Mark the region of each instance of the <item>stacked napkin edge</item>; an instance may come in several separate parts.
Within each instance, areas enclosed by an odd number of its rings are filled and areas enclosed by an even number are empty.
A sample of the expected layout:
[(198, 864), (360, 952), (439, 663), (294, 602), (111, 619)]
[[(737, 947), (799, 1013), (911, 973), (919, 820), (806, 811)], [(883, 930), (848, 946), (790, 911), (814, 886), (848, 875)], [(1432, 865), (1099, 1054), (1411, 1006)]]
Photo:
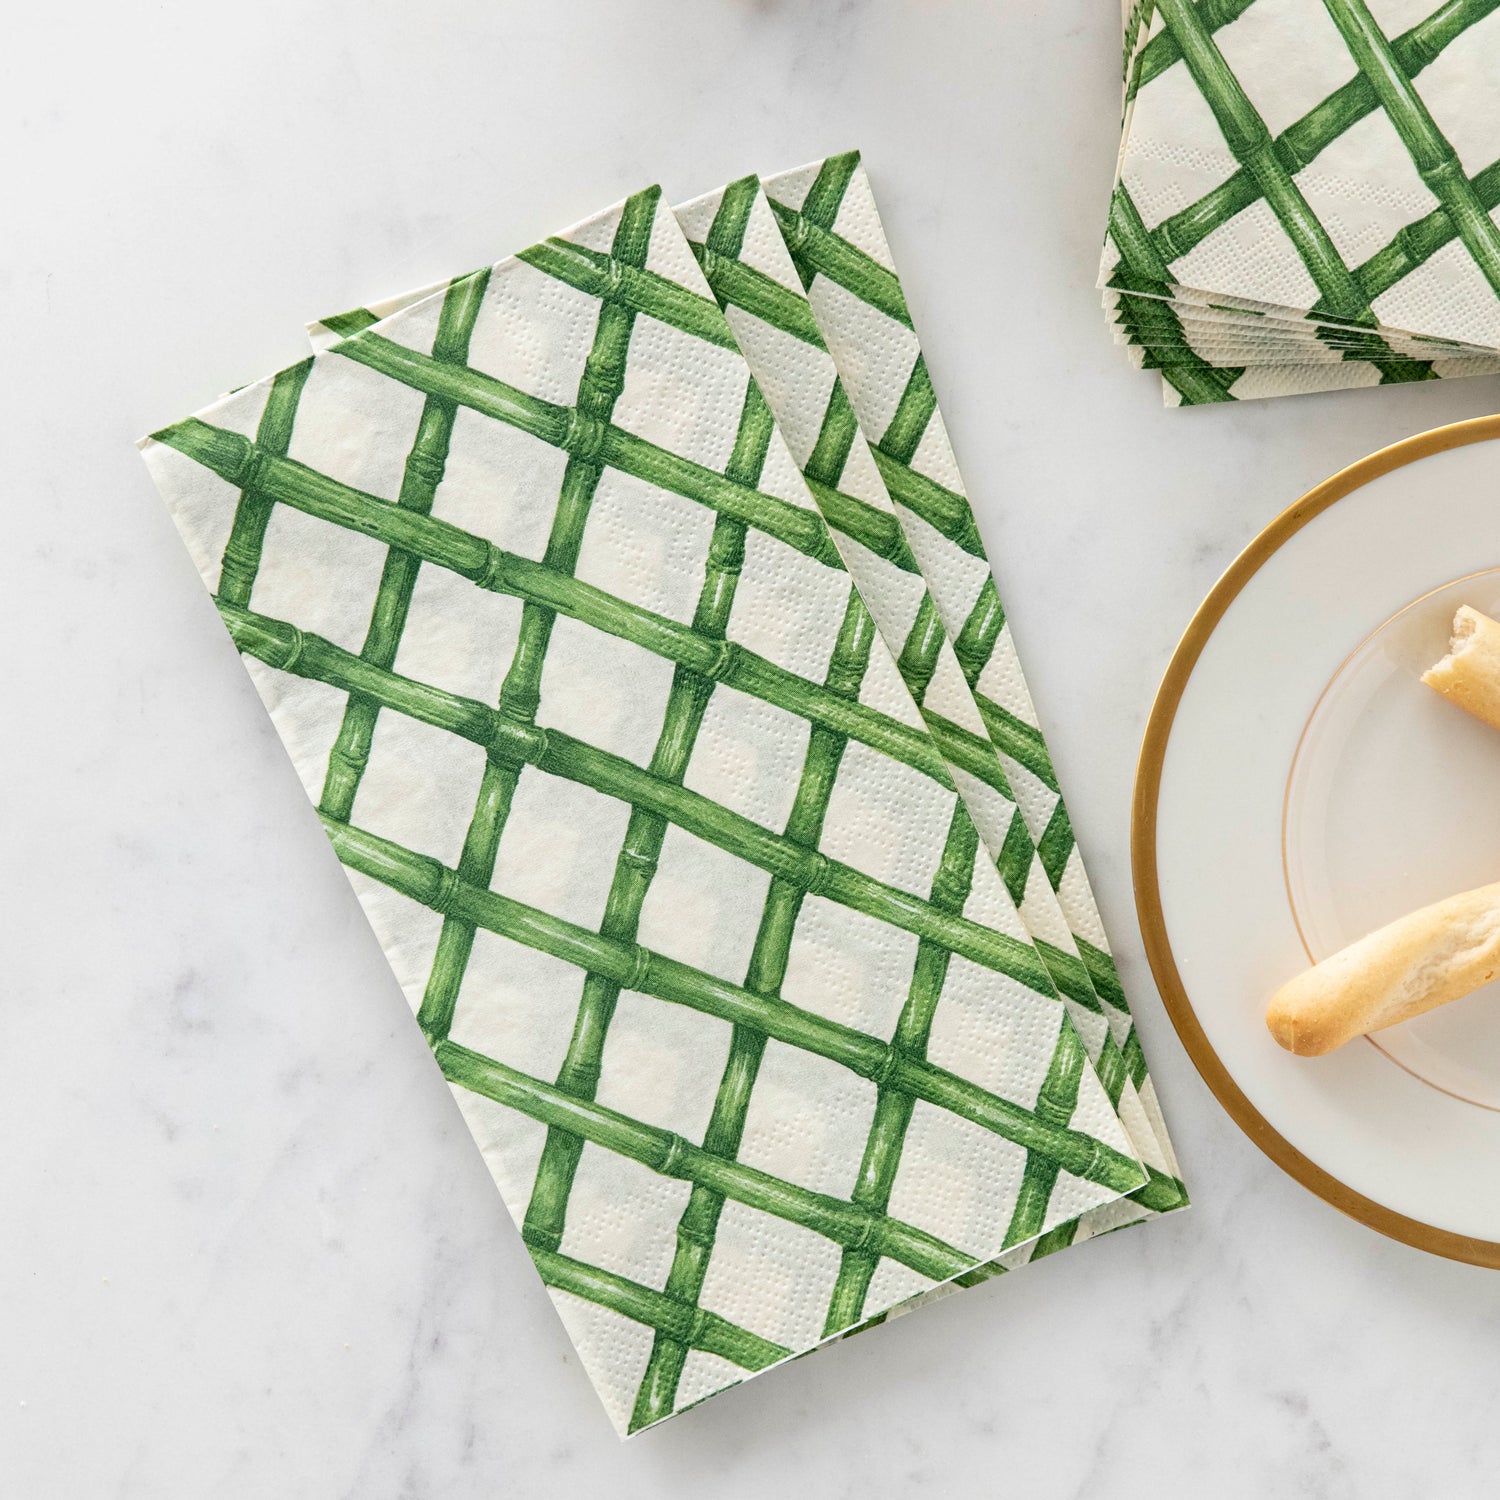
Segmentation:
[[(1243, 177), (1253, 178), (1259, 192), (1288, 198), (1258, 233), (1291, 236), (1311, 270), (1320, 252), (1329, 263), (1320, 287), (1350, 282), (1352, 303), (1361, 304), (1371, 268), (1410, 238), (1433, 240), (1416, 253), (1418, 266), (1449, 238), (1500, 240), (1484, 209), (1476, 209), (1474, 237), (1463, 226), (1471, 186), (1413, 83), (1422, 68), (1497, 8), (1494, 0), (1453, 0), (1398, 36), (1382, 32), (1363, 0), (1340, 0), (1328, 10), (1343, 37), (1353, 78), (1273, 139), (1232, 69), (1242, 52), (1222, 44), (1225, 31), (1252, 11), (1255, 0), (1196, 6), (1185, 0), (1122, 0), (1124, 96), (1121, 138), (1098, 284), (1111, 334), (1136, 367), (1159, 370), (1165, 405), (1195, 405), (1500, 373), (1500, 342), (1466, 340), (1431, 328), (1394, 326), (1363, 309), (1352, 316), (1240, 295), (1216, 287), (1186, 284), (1176, 277), (1178, 251), (1162, 252), (1171, 224), (1143, 216), (1125, 183), (1138, 98), (1151, 85), (1190, 92), (1181, 75), (1190, 72), (1203, 98), (1190, 107), (1207, 117), (1206, 99)], [(1436, 200), (1412, 182), (1378, 180), (1350, 190), (1410, 198), (1406, 224), (1389, 247), (1363, 267), (1344, 266), (1329, 231), (1338, 229), (1336, 213), (1325, 228), (1300, 198), (1303, 168), (1369, 110), (1390, 115), (1424, 181), (1435, 185)], [(1238, 208), (1228, 179), (1189, 206), (1173, 198), (1170, 220), (1183, 222), (1195, 244), (1230, 212), (1247, 218), (1260, 208)], [(1296, 47), (1295, 27), (1309, 22), (1283, 5), (1255, 41), (1263, 52), (1276, 25), (1282, 47)], [(1152, 149), (1191, 158), (1196, 143), (1184, 140)], [(1465, 266), (1468, 296), (1491, 296)], [(1423, 150), (1447, 166), (1423, 168)], [(1457, 207), (1441, 180), (1457, 184)], [(1414, 144), (1405, 116), (1416, 121)]]

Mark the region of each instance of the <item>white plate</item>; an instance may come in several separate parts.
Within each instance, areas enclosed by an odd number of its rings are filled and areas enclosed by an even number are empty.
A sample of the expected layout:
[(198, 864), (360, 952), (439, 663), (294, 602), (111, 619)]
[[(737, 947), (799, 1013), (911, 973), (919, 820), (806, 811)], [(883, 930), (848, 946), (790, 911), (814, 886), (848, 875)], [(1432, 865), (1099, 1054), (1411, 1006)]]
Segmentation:
[(1500, 1267), (1500, 981), (1458, 1003), (1320, 1058), (1295, 1058), (1274, 1044), (1262, 1020), (1268, 995), (1302, 967), (1399, 915), (1465, 888), (1500, 880), (1500, 737), (1419, 683), (1420, 672), (1445, 653), (1453, 611), (1461, 602), (1500, 615), (1500, 418), (1485, 418), (1424, 434), (1359, 462), (1300, 499), (1242, 553), (1199, 610), (1171, 661), (1149, 723), (1136, 784), (1133, 848), (1138, 908), (1153, 970), (1177, 1029), (1200, 1071), (1233, 1117), (1281, 1166), (1331, 1203), (1388, 1234), (1441, 1254)]

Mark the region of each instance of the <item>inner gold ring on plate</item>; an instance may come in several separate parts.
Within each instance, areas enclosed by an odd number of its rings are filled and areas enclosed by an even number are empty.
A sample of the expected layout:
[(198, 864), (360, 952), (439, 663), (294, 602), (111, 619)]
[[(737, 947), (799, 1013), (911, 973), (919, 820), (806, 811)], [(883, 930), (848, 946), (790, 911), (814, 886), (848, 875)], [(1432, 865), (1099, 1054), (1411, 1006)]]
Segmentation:
[(1305, 1156), (1271, 1126), (1238, 1086), (1207, 1039), (1186, 992), (1166, 930), (1161, 900), (1157, 854), (1157, 818), (1165, 753), (1182, 695), (1209, 638), (1235, 599), (1265, 562), (1304, 526), (1340, 500), (1387, 473), (1442, 451), (1500, 438), (1500, 416), (1489, 416), (1441, 427), (1387, 447), (1340, 471), (1295, 501), (1254, 538), (1213, 587), (1187, 627), (1167, 667), (1150, 714), (1138, 762), (1132, 806), (1131, 849), (1137, 911), (1148, 960), (1173, 1025), (1203, 1079), (1237, 1125), (1282, 1169), (1333, 1207), (1383, 1233), (1425, 1251), (1500, 1269), (1500, 1243), (1457, 1234), (1399, 1213), (1354, 1190)]

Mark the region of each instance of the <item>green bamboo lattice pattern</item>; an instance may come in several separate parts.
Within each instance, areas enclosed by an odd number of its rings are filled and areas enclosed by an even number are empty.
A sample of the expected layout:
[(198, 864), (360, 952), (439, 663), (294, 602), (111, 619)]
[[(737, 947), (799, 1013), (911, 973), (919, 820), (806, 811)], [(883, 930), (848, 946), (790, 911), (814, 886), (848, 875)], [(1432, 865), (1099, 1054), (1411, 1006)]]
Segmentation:
[[(895, 282), (895, 272), (875, 259), (870, 247), (885, 246), (878, 215), (857, 153), (849, 153), (767, 182), (767, 192), (841, 375), (849, 364), (864, 380), (845, 379), (850, 394), (878, 387), (887, 403), (877, 424), (874, 406), (865, 412), (867, 435), (883, 480), (926, 578), (991, 741), (1006, 761), (1031, 839), (1060, 901), (1092, 985), (1110, 1013), (1110, 1030), (1099, 1042), (1099, 1072), (1106, 1085), (1148, 1081), (1128, 1060), (1141, 1049), (1076, 848), (1055, 774), (1008, 631), (1004, 612), (972, 509), (964, 493), (930, 378), (903, 297), (897, 312), (892, 295), (865, 262)], [(818, 296), (824, 282), (890, 317), (890, 347), (902, 350), (902, 365), (885, 349), (872, 350), (861, 322), (840, 328), (841, 300)], [(1176, 1176), (1175, 1162), (1152, 1094), (1146, 1101), (1163, 1166)], [(839, 230), (842, 213), (862, 240), (858, 275), (849, 275), (855, 248)], [(884, 372), (893, 365), (906, 372), (898, 387)], [(848, 246), (837, 255), (827, 250), (835, 242)]]
[[(923, 630), (930, 616), (920, 614), (897, 660), (947, 761), (1007, 798), (1012, 794), (985, 736), (1055, 792), (1055, 776), (1040, 730), (976, 688), (1005, 620), (992, 579), (987, 574), (979, 600), (955, 644), (982, 716), (983, 738), (927, 708), (923, 684), (942, 642), (941, 630)], [(752, 177), (731, 185), (723, 200), (739, 222), (718, 218), (707, 241), (692, 246), (720, 302), (742, 309), (808, 345), (827, 351), (805, 300), (735, 255), (759, 184)], [(885, 441), (873, 452), (884, 483), (910, 508), (981, 561), (986, 554), (966, 499), (918, 473), (908, 463), (937, 407), (924, 362), (919, 358)], [(584, 291), (616, 285), (628, 306), (712, 343), (725, 337), (706, 315), (702, 302), (665, 278), (623, 264), (609, 255), (554, 240), (521, 255), (527, 263)], [(887, 512), (835, 488), (858, 427), (840, 384), (835, 385), (817, 444), (804, 466), (804, 474), (830, 527), (901, 569), (917, 571), (916, 562)], [(1071, 952), (1042, 938), (1037, 944), (1063, 993), (1080, 1005), (1097, 1008), (1100, 994), (1122, 1009), (1125, 1000), (1107, 951), (1075, 933)], [(851, 246), (832, 262), (837, 267), (855, 266), (876, 304), (897, 308), (901, 322), (910, 322), (893, 275)], [(1000, 862), (1013, 896), (1019, 900), (1033, 856), (1033, 840), (1019, 817), (999, 844)], [(1060, 804), (1039, 835), (1044, 868), (1055, 891), (1060, 884), (1072, 846), (1071, 826)], [(857, 154), (833, 159), (814, 201), (830, 223), (858, 164)], [(1117, 1105), (1120, 1083), (1130, 1072), (1107, 1037), (1097, 1063)], [(345, 333), (373, 325), (374, 314), (357, 312), (332, 321)], [(784, 226), (793, 216), (784, 208), (778, 215)]]
[[(1133, 99), (1146, 94), (1157, 79), (1182, 65), (1213, 114), (1238, 167), (1223, 182), (1184, 207), (1175, 207), (1148, 228), (1124, 180), (1114, 190), (1101, 284), (1118, 293), (1111, 310), (1147, 368), (1159, 368), (1184, 405), (1227, 400), (1245, 370), (1184, 329), (1172, 308), (1161, 305), (1179, 293), (1173, 267), (1259, 202), (1267, 204), (1318, 293), (1306, 312), (1308, 334), (1342, 360), (1370, 365), (1383, 383), (1428, 379), (1462, 370), (1433, 360), (1487, 354), (1490, 345), (1431, 340), (1438, 347), (1426, 358), (1380, 329), (1372, 306), (1449, 245), (1459, 243), (1493, 293), (1500, 294), (1500, 235), (1490, 215), (1500, 203), (1500, 161), (1469, 177), (1423, 95), (1420, 76), (1500, 6), (1500, 0), (1447, 0), (1418, 23), (1388, 38), (1362, 0), (1323, 0), (1356, 75), (1273, 137), (1214, 38), (1251, 9), (1251, 0), (1168, 0), (1156, 7), (1165, 25), (1138, 51), (1129, 89)], [(1346, 265), (1297, 182), (1334, 144), (1375, 113), (1384, 113), (1419, 178), (1439, 206), (1401, 228), (1385, 246), (1355, 265)], [(1255, 309), (1235, 307), (1242, 318)]]
[[(621, 1427), (640, 1428), (734, 1381), (705, 1355), (751, 1374), (839, 1330), (834, 1310), (799, 1327), (758, 1313), (731, 1316), (708, 1295), (724, 1256), (728, 1206), (832, 1244), (839, 1264), (824, 1296), (858, 1323), (874, 1269), (887, 1264), (922, 1286), (986, 1274), (972, 1248), (895, 1211), (889, 1186), (913, 1151), (889, 1122), (919, 1107), (951, 1116), (1018, 1154), (1020, 1176), (995, 1239), (1043, 1236), (1065, 1173), (1070, 1202), (1107, 1202), (1140, 1190), (1165, 1203), (1178, 1184), (1136, 1163), (1061, 1006), (1050, 968), (1014, 915), (993, 917), (1004, 892), (953, 783), (956, 769), (983, 775), (988, 742), (957, 722), (935, 737), (895, 698), (901, 681), (819, 511), (787, 489), (793, 475), (759, 387), (748, 378), (725, 455), (642, 435), (618, 415), (637, 363), (653, 357), (642, 313), (719, 359), (738, 358), (728, 328), (652, 189), (626, 201), (602, 244), (596, 226), (528, 251), (521, 264), (587, 301), (592, 333), (572, 393), (516, 381), (500, 316), (486, 311), (515, 262), (458, 281), (385, 323), (357, 311), (322, 325), (342, 340), (265, 388), (157, 433), (146, 452), (199, 559), (229, 495), (235, 498), (213, 566), (220, 615), (263, 686), (305, 780), (323, 737), (316, 801), (337, 855), (354, 876), (443, 1071), (464, 1098), (506, 1111), (540, 1139), (509, 1126), (493, 1160), (543, 1280), (571, 1305), (597, 1307), (646, 1336), (636, 1390), (600, 1387)], [(755, 1086), (772, 1046), (836, 1070), (869, 1093), (877, 1127), (837, 1193), (743, 1157), (755, 1130)], [(652, 901), (683, 837), (768, 882), (742, 983), (650, 942)], [(506, 852), (555, 786), (606, 800), (625, 816), (597, 919), (581, 922), (507, 887), (520, 876)], [(785, 992), (809, 911), (845, 912), (894, 955), (911, 942), (910, 979), (893, 1035), (823, 1014)], [(728, 1046), (705, 1129), (672, 1127), (619, 1107), (613, 1048), (640, 1045), (642, 1001), (723, 1031)], [(545, 712), (582, 632), (668, 672), (656, 745), (638, 759), (561, 728)], [(872, 755), (945, 812), (945, 831), (913, 823), (900, 843), (929, 838), (937, 874), (923, 893), (823, 846), (827, 821)], [(702, 784), (703, 733), (720, 705), (751, 704), (805, 735), (801, 775), (780, 830), (730, 806)], [(1018, 1053), (1016, 1088), (972, 1080), (933, 1056), (928, 1037), (956, 965), (983, 976), (987, 1003), (1041, 1008), (1057, 1035), (1029, 1083)], [(481, 935), (537, 956), (573, 1017), (557, 1060), (544, 1072), (474, 1045), (487, 981), (472, 977)], [(696, 576), (691, 618), (632, 597), (631, 575), (597, 571), (622, 514), (619, 485), (640, 485), (706, 519)], [(755, 591), (788, 566), (844, 603), (822, 675), (812, 676), (734, 638), (748, 576)], [(497, 695), (487, 702), (432, 672), (423, 589), (466, 584), (515, 623)], [(615, 1159), (685, 1189), (669, 1263), (656, 1270), (579, 1250), (600, 1232), (598, 1172)], [(420, 730), (477, 756), (477, 786), (448, 857), (391, 832), (434, 771), (391, 788), (394, 749)], [(493, 536), (506, 469), (475, 478), (478, 425), (556, 456), (559, 478), (547, 532), (529, 556)], [(365, 421), (412, 424), (398, 483), (361, 477), (378, 442), (320, 453), (317, 434), (350, 377)], [(374, 552), (363, 630), (307, 623), (358, 595), (353, 576), (289, 601), (286, 568), (369, 559)], [(917, 568), (894, 516), (848, 497), (827, 507), (830, 521), (907, 577)], [(831, 490), (858, 428), (843, 408), (830, 414), (819, 460)], [(903, 653), (907, 681), (931, 682), (935, 617), (917, 623)], [(967, 914), (970, 883), (995, 882), (983, 919)], [(611, 1366), (569, 1317), (596, 1380)], [(369, 418), (377, 390), (395, 414)], [(239, 413), (257, 398), (264, 403), (253, 427)], [(277, 534), (278, 514), (304, 528)], [(622, 996), (633, 1006), (621, 1041)]]
[[(972, 719), (974, 741), (989, 739), (929, 592), (922, 582), (844, 542), (823, 495), (841, 484), (890, 513), (891, 502), (821, 336), (808, 336), (811, 311), (757, 179), (747, 177), (675, 211), (758, 381), (779, 395), (776, 416), (840, 546), (843, 557), (930, 728), (949, 742), (960, 717)], [(1070, 853), (1071, 831), (1062, 813), (1037, 845), (1003, 780), (965, 794), (978, 825), (1057, 985), (1072, 1006), (1098, 1013), (1104, 1009), (1054, 894)], [(910, 1101), (887, 1095), (877, 1105), (858, 1191), (878, 1196), (889, 1191), (909, 1116)], [(1087, 1054), (1118, 1109), (1125, 1101), (1129, 1126), (1149, 1139), (1152, 1130), (1134, 1091), (1123, 1056), (1106, 1025), (1074, 1010), (1075, 1025), (1089, 1038)], [(931, 947), (919, 955), (917, 982), (900, 1024), (914, 1048), (922, 1045), (947, 963), (947, 951)], [(930, 414), (931, 388), (922, 362), (892, 422), (886, 446), (914, 452)], [(877, 1260), (849, 1252), (830, 1306), (828, 1329), (842, 1328), (858, 1317)], [(970, 627), (965, 649), (988, 656), (1003, 618), (991, 579), (984, 596), (988, 607)], [(1039, 1228), (1031, 1216), (1047, 1202), (1046, 1165), (1037, 1164), (1037, 1186), (1019, 1207), (1010, 1238), (1015, 1244), (1035, 1239)], [(932, 899), (936, 905), (950, 880), (935, 882)], [(933, 687), (940, 662), (946, 670)]]
[[(900, 525), (879, 472), (871, 463), (851, 404), (821, 338), (805, 336), (812, 309), (790, 286), (744, 258), (745, 233), (755, 221), (757, 255), (779, 269), (773, 255), (790, 266), (755, 177), (744, 179), (675, 212), (689, 224), (707, 227), (688, 236), (718, 302), (725, 307), (753, 371), (765, 370), (761, 384), (780, 392), (777, 416), (854, 579), (875, 613), (876, 622), (930, 731), (951, 757), (961, 745), (967, 754), (949, 765), (972, 774), (980, 784), (963, 794), (1059, 989), (1076, 1003), (1097, 1011), (1098, 1001), (1045, 877), (1032, 882), (1038, 858), (985, 725), (962, 678), (935, 605), (909, 552), (899, 565), (868, 554), (837, 522), (850, 508), (875, 509)], [(821, 411), (804, 410), (796, 392), (827, 389)], [(765, 334), (790, 334), (792, 345)]]

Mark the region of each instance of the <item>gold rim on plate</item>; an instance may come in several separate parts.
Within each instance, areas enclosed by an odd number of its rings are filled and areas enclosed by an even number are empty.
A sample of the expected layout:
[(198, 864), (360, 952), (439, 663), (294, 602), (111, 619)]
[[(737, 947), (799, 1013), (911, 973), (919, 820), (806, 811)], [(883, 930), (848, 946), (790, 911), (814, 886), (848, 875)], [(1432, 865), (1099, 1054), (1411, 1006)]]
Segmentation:
[(1212, 588), (1187, 627), (1169, 663), (1153, 704), (1139, 755), (1132, 805), (1131, 852), (1137, 912), (1149, 964), (1173, 1025), (1201, 1077), (1234, 1121), (1269, 1158), (1305, 1187), (1343, 1213), (1401, 1242), (1450, 1258), (1500, 1270), (1500, 1243), (1452, 1233), (1399, 1213), (1350, 1188), (1308, 1158), (1271, 1127), (1238, 1086), (1207, 1039), (1186, 992), (1167, 935), (1161, 901), (1157, 857), (1157, 817), (1165, 753), (1182, 695), (1206, 644), (1230, 606), (1263, 564), (1300, 530), (1329, 507), (1379, 477), (1431, 455), (1470, 444), (1500, 438), (1500, 416), (1488, 416), (1444, 426), (1393, 444), (1343, 469), (1296, 500), (1251, 541)]

